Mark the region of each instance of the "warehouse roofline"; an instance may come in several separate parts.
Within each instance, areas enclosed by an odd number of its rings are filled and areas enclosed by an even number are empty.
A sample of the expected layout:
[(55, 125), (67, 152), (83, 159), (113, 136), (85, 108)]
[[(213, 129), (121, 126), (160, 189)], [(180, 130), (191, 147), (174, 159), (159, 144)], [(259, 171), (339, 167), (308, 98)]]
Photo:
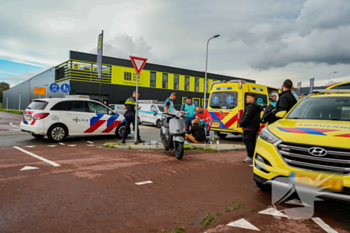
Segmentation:
[[(149, 63), (146, 63), (144, 69), (146, 70), (162, 72), (176, 74), (189, 76), (200, 77), (204, 78), (204, 72), (191, 70), (187, 69), (172, 67), (168, 66)], [(74, 51), (70, 51), (69, 55), (69, 59), (77, 60), (82, 61), (92, 62), (96, 63), (97, 55), (95, 54), (86, 53)], [(131, 61), (127, 59), (115, 58), (116, 57), (103, 56), (103, 64), (115, 65), (133, 68)], [(218, 74), (211, 73), (207, 73), (207, 78), (213, 79), (228, 80), (236, 79), (245, 80), (245, 81), (255, 83), (255, 80), (247, 79), (236, 77)]]

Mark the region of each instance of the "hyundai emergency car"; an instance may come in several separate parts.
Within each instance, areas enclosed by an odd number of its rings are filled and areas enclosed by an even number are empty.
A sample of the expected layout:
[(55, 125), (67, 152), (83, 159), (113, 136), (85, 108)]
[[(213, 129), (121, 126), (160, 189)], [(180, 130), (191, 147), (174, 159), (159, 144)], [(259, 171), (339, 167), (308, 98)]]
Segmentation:
[[(318, 197), (336, 199), (346, 201), (350, 201), (350, 90), (315, 90), (317, 91), (297, 103), (288, 113), (284, 112), (280, 112), (275, 115), (282, 118), (262, 130), (256, 144), (254, 159), (254, 179), (258, 187), (264, 190), (271, 190), (271, 185), (286, 189), (290, 187), (290, 182), (298, 182), (294, 178), (301, 178), (297, 180), (301, 186), (306, 187), (305, 192), (309, 192), (318, 188), (313, 194)], [(277, 177), (285, 177), (289, 182), (283, 182)]]
[(108, 135), (116, 135), (121, 137), (124, 129), (124, 117), (114, 112), (106, 106), (85, 96), (67, 96), (67, 98), (56, 98), (36, 99), (26, 108), (20, 127), (22, 131), (27, 132), (37, 138), (42, 138), (46, 135), (49, 140), (59, 142), (63, 140), (68, 136)]

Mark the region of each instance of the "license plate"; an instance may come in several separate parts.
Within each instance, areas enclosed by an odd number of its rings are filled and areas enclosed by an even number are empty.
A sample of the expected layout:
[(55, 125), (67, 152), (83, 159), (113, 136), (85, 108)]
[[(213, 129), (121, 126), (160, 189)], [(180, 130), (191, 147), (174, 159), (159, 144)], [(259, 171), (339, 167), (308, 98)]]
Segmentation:
[(25, 121), (29, 121), (33, 118), (32, 117), (31, 115), (26, 115), (25, 119), (27, 120)]
[(298, 184), (315, 187), (324, 188), (331, 190), (338, 191), (342, 191), (343, 187), (343, 176), (339, 174), (335, 174), (324, 172), (296, 172), (290, 175), (292, 176), (290, 177), (294, 176), (294, 182)]
[(220, 125), (220, 123), (218, 122), (213, 122), (211, 127), (219, 127)]

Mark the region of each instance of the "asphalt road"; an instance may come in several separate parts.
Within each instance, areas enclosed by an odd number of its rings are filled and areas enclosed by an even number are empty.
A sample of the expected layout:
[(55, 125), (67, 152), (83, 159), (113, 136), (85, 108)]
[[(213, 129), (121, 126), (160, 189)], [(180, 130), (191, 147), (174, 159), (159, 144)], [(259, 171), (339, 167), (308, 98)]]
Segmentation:
[[(2, 118), (0, 121), (0, 146), (11, 146), (34, 145), (49, 145), (53, 142), (48, 141), (46, 137), (42, 139), (35, 138), (29, 134), (19, 130), (19, 126), (22, 116), (20, 115), (2, 112), (0, 112), (0, 118)], [(64, 141), (68, 143), (83, 144), (87, 141), (91, 141), (97, 144), (102, 144), (106, 142), (117, 141), (122, 140), (113, 136), (88, 136), (86, 137), (69, 137)], [(154, 140), (159, 141), (159, 128), (152, 125), (140, 125), (140, 132), (141, 138), (147, 142)], [(240, 136), (229, 135), (226, 139), (220, 139), (218, 143), (237, 143), (242, 144), (242, 137)], [(134, 134), (132, 132), (128, 137), (127, 141), (133, 141)], [(210, 137), (218, 139), (212, 131)]]
[[(306, 232), (321, 233), (326, 232), (312, 220), (295, 220), (284, 217), (278, 219), (270, 215), (264, 215), (258, 212), (271, 208), (270, 195), (259, 190), (252, 179), (252, 167), (241, 161), (246, 155), (244, 151), (217, 153), (207, 153), (199, 151), (186, 151), (182, 161), (175, 160), (173, 153), (128, 151), (100, 148), (90, 145), (59, 144), (52, 147), (44, 146), (0, 147), (0, 183), (1, 187), (0, 198), (0, 232), (84, 232), (89, 233), (104, 232), (167, 232), (254, 232), (245, 229), (227, 226), (228, 223), (243, 219), (252, 224), (263, 232), (289, 232), (302, 233)], [(321, 202), (316, 204), (314, 216), (319, 218), (338, 232), (347, 232), (346, 227), (349, 217), (349, 212), (341, 203)], [(283, 203), (277, 206), (278, 210), (300, 207)], [(27, 166), (33, 166), (34, 170), (20, 170)], [(185, 231), (179, 231), (179, 227), (185, 227)]]

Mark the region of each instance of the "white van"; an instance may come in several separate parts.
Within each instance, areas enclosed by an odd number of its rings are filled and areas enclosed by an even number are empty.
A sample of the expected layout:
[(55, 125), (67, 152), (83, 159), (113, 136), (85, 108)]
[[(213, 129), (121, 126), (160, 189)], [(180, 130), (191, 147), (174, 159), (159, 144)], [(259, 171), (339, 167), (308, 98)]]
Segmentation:
[(162, 125), (161, 116), (164, 111), (164, 106), (163, 104), (149, 103), (139, 103), (139, 105), (141, 108), (138, 112), (140, 123), (150, 123), (155, 125), (160, 128)]
[(126, 111), (126, 109), (124, 109), (124, 104), (109, 104), (109, 106), (114, 112), (124, 116), (124, 115)]

